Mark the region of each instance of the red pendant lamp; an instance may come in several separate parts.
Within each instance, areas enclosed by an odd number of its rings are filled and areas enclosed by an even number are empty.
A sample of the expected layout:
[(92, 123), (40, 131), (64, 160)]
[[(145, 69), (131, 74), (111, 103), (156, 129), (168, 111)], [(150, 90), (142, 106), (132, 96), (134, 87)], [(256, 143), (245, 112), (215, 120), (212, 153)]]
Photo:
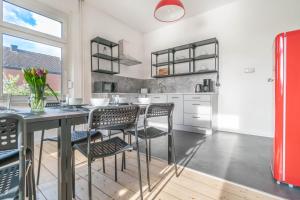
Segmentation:
[(185, 9), (184, 6), (180, 0), (161, 0), (156, 7), (154, 13), (154, 17), (158, 20), (162, 22), (172, 22), (177, 21), (184, 17), (185, 13)]

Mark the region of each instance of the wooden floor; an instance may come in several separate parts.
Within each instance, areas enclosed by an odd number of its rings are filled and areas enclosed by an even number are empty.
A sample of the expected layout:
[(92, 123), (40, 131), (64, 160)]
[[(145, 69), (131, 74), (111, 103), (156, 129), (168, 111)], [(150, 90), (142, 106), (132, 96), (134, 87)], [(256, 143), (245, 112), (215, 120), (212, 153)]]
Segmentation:
[[(142, 171), (144, 195), (145, 199), (151, 199), (186, 200), (190, 199), (209, 200), (216, 200), (220, 199), (227, 200), (240, 200), (251, 199), (255, 200), (268, 199), (281, 199), (276, 197), (248, 188), (204, 174), (187, 168), (179, 167), (180, 176), (176, 177), (174, 171), (174, 167), (167, 165), (166, 161), (159, 160), (153, 158), (150, 164), (150, 172), (152, 185), (156, 186), (150, 194), (147, 190), (145, 160), (145, 156), (141, 154)], [(120, 199), (139, 199), (139, 194), (137, 173), (136, 151), (126, 153), (127, 169), (121, 173), (121, 155), (118, 156), (118, 182), (114, 182), (114, 161), (113, 157), (106, 159), (106, 173), (102, 173), (102, 165), (101, 160), (95, 161), (92, 166), (93, 200)], [(56, 143), (50, 142), (44, 142), (40, 184), (38, 187), (38, 199), (45, 200), (53, 200), (57, 199), (57, 148)], [(76, 152), (76, 199), (83, 200), (88, 200), (87, 191), (87, 166), (86, 159), (78, 152)], [(38, 159), (39, 145), (36, 145), (35, 152), (35, 168), (37, 168)]]

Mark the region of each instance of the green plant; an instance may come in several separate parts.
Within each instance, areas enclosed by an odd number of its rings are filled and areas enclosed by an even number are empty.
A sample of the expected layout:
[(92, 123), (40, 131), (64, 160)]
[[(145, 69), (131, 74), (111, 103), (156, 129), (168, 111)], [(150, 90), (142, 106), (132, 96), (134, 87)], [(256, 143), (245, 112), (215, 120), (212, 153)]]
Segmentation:
[(38, 99), (44, 98), (45, 93), (45, 89), (48, 89), (48, 93), (49, 92), (54, 96), (56, 97), (57, 101), (59, 101), (57, 95), (49, 85), (49, 84), (46, 83), (46, 79), (48, 72), (46, 69), (37, 68), (31, 67), (33, 68), (28, 68), (24, 69), (23, 67), (22, 71), (24, 75), (24, 78), (28, 85), (32, 95), (33, 95)]

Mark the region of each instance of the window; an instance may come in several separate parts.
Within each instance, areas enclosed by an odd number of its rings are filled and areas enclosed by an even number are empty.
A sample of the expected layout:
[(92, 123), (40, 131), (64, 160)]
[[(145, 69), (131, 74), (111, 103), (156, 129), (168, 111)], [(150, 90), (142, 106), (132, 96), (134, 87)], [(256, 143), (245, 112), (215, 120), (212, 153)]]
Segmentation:
[[(2, 66), (0, 73), (2, 76), (2, 83), (0, 89), (0, 95), (7, 94), (26, 96), (28, 96), (30, 91), (23, 77), (22, 68), (35, 67), (48, 69), (47, 82), (55, 92), (59, 95), (63, 93), (62, 89), (64, 60), (66, 44), (66, 36), (65, 27), (67, 27), (66, 20), (67, 17), (62, 13), (37, 2), (22, 0), (1, 0), (0, 7), (2, 4), (2, 23), (0, 23), (0, 40), (2, 48), (0, 59)], [(46, 95), (51, 95), (49, 91), (46, 90)]]
[[(61, 48), (56, 47), (12, 36), (3, 34), (3, 76), (3, 94), (22, 95), (29, 95), (29, 89), (24, 81), (23, 76), (21, 69), (34, 66), (34, 67), (38, 67), (48, 69), (47, 82), (56, 93), (59, 94), (61, 93), (61, 70), (62, 72), (61, 63)], [(45, 91), (49, 93), (49, 91)]]
[(62, 34), (62, 23), (49, 18), (28, 10), (7, 2), (3, 0), (3, 21), (9, 23), (13, 24), (27, 28), (40, 32), (55, 36), (61, 38)]

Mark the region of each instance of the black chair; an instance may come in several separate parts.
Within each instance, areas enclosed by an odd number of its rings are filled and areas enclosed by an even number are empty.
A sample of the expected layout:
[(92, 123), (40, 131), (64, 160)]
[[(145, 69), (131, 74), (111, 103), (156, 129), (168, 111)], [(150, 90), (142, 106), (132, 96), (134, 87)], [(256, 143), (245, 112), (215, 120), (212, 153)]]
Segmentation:
[[(38, 169), (37, 174), (37, 185), (39, 185), (40, 173), (41, 164), (43, 147), (44, 141), (56, 142), (56, 144), (59, 140), (59, 138), (58, 137), (44, 138), (45, 130), (42, 130), (39, 157)], [(71, 144), (72, 146), (79, 143), (86, 142), (88, 137), (87, 131), (77, 131), (75, 130), (75, 126), (73, 126), (73, 131), (71, 135)], [(102, 141), (103, 139), (103, 137), (100, 131), (95, 131), (91, 132), (91, 134), (92, 139), (95, 140), (101, 138)], [(52, 102), (50, 103), (46, 103), (45, 107), (48, 108), (52, 108), (59, 107), (60, 105), (60, 103), (56, 102)], [(74, 162), (73, 158), (72, 157), (72, 162)]]
[[(174, 104), (172, 103), (157, 103), (153, 104), (150, 104), (145, 111), (144, 118), (144, 128), (140, 130), (138, 130), (138, 138), (145, 140), (146, 165), (147, 167), (147, 174), (148, 190), (151, 191), (150, 177), (149, 166), (150, 157), (150, 153), (149, 149), (151, 148), (151, 142), (150, 144), (151, 139), (157, 138), (162, 136), (166, 136), (170, 134), (172, 139), (172, 148), (173, 162), (174, 162), (176, 177), (177, 175), (177, 166), (175, 152), (174, 138), (173, 129), (173, 116)], [(156, 128), (152, 126), (148, 126), (150, 117), (151, 118), (160, 117), (166, 116), (167, 118), (168, 127), (167, 131)], [(136, 133), (132, 131), (128, 131), (130, 135), (131, 134), (135, 134)]]
[[(128, 106), (119, 106), (99, 107), (92, 110), (89, 115), (89, 123), (88, 121), (89, 128), (88, 133), (92, 130), (98, 129), (103, 130), (123, 130), (134, 129), (137, 133), (137, 124), (139, 113), (139, 107), (134, 105), (130, 105)], [(95, 159), (102, 158), (115, 155), (115, 181), (117, 181), (117, 154), (133, 149), (133, 147), (118, 137), (111, 138), (101, 142), (97, 142), (91, 143), (91, 138), (89, 133), (89, 135), (87, 143), (78, 144), (74, 145), (74, 151), (77, 150), (83, 154), (88, 160), (88, 177), (89, 199), (91, 200), (92, 196), (91, 169), (91, 164)], [(138, 170), (139, 176), (140, 197), (143, 199), (142, 187), (141, 170), (139, 152), (138, 143), (138, 139), (136, 136)], [(73, 178), (75, 173), (75, 169), (73, 166)], [(74, 194), (76, 192), (73, 190)]]
[[(24, 199), (25, 189), (25, 178), (26, 176), (28, 189), (28, 193), (29, 199), (36, 199), (36, 192), (34, 184), (34, 170), (31, 164), (33, 159), (31, 151), (24, 149), (23, 132), (23, 119), (21, 116), (14, 114), (6, 114), (2, 113), (4, 114), (0, 114), (0, 199)], [(26, 163), (25, 160), (26, 156), (28, 157)]]

